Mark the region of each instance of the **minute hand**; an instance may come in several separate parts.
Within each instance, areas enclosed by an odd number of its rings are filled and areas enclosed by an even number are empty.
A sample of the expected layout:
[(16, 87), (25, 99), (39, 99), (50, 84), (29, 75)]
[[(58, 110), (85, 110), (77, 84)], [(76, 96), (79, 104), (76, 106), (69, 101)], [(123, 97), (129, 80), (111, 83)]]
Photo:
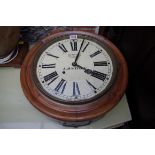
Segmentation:
[(84, 38), (83, 40), (80, 47), (78, 54), (77, 54), (74, 62), (73, 63), (73, 64), (77, 64), (76, 63), (79, 57), (82, 47), (84, 43)]

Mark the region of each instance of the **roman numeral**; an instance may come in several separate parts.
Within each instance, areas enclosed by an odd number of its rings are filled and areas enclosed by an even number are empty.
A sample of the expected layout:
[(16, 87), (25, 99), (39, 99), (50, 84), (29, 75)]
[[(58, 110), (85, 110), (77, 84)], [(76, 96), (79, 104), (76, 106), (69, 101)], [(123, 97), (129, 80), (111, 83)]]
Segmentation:
[(42, 64), (42, 68), (55, 68), (55, 65), (57, 64)]
[(49, 85), (53, 82), (59, 77), (57, 76), (53, 78), (48, 84)]
[(70, 42), (72, 51), (77, 51), (77, 42), (78, 41), (74, 40)]
[(90, 87), (96, 90), (96, 87), (88, 81), (86, 79), (86, 81)]
[(64, 53), (68, 52), (64, 45), (59, 43), (58, 47), (64, 52), (66, 52)]
[(57, 56), (53, 55), (49, 53), (47, 53), (47, 55), (55, 58), (60, 58)]
[(55, 91), (59, 92), (57, 91), (61, 91), (61, 93), (63, 93), (65, 89), (66, 85), (67, 82), (63, 79), (61, 79), (61, 80), (56, 87), (55, 90)]
[(99, 62), (94, 62), (94, 66), (107, 66), (107, 61), (101, 61)]
[(57, 72), (55, 72), (57, 71), (53, 72), (45, 76), (44, 77), (45, 82), (49, 81), (49, 80), (54, 78), (54, 77), (58, 76)]
[(83, 47), (84, 43), (85, 40), (83, 39), (82, 43), (81, 43), (79, 51), (84, 52), (88, 46), (89, 44), (89, 42), (84, 46)]
[(63, 93), (65, 89), (67, 82), (63, 85), (61, 93)]
[(99, 50), (94, 53), (89, 56), (92, 58), (101, 53), (101, 50)]
[(80, 92), (79, 87), (77, 82), (73, 82), (73, 96), (81, 95), (80, 94)]
[(97, 71), (93, 71), (91, 74), (91, 76), (92, 76), (103, 81), (104, 81), (107, 75), (107, 74), (102, 73)]

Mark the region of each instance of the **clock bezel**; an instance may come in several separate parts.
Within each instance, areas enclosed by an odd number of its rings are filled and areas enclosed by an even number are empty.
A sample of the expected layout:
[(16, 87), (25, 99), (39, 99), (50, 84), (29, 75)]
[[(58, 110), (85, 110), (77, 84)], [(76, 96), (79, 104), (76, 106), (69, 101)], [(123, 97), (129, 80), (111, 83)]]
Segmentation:
[[(43, 47), (38, 50), (34, 58), (31, 70), (31, 75), (33, 80), (40, 91), (52, 100), (54, 100), (62, 104), (75, 105), (88, 104), (88, 103), (93, 101), (97, 99), (106, 93), (110, 88), (114, 82), (116, 78), (117, 74), (118, 66), (119, 68), (119, 63), (118, 63), (116, 58), (115, 57), (112, 53), (110, 49), (104, 44), (98, 40), (94, 36), (93, 38), (87, 35), (79, 33), (75, 32), (77, 33), (71, 32), (73, 33), (69, 33), (61, 34), (59, 36), (54, 38), (48, 42), (45, 43)], [(112, 62), (113, 69), (112, 76), (109, 82), (108, 83), (107, 87), (101, 92), (95, 96), (91, 98), (83, 100), (73, 101), (66, 101), (55, 97), (50, 95), (48, 92), (46, 92), (40, 83), (37, 76), (36, 70), (38, 61), (42, 53), (51, 45), (57, 42), (62, 40), (69, 39), (69, 35), (78, 35), (78, 38), (82, 39), (86, 39), (96, 43), (100, 45), (103, 49), (105, 49), (109, 56)]]
[[(36, 107), (39, 110), (49, 116), (63, 121), (82, 121), (94, 119), (100, 116), (101, 116), (113, 108), (119, 101), (123, 95), (125, 91), (127, 84), (128, 75), (127, 70), (127, 66), (123, 56), (122, 55), (118, 48), (105, 38), (92, 33), (85, 32), (79, 31), (73, 31), (69, 32), (61, 32), (47, 37), (43, 39), (34, 46), (27, 55), (22, 66), (21, 71), (21, 84), (25, 95), (32, 105)], [(72, 34), (76, 33), (90, 36), (95, 37), (102, 42), (108, 47), (109, 47), (115, 56), (119, 64), (119, 67), (117, 73), (117, 77), (115, 81), (108, 91), (102, 96), (92, 101), (87, 104), (75, 105), (60, 104), (60, 102), (53, 100), (52, 100), (42, 93), (38, 88), (34, 82), (32, 78), (31, 69), (33, 60), (38, 50), (48, 42), (57, 37), (60, 35)]]

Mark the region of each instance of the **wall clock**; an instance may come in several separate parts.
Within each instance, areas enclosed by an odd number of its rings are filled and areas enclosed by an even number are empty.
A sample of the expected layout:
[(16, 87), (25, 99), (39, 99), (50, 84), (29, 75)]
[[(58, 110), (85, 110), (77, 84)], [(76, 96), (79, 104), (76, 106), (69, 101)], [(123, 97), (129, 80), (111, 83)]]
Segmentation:
[(78, 124), (78, 123), (91, 121), (102, 116), (116, 105), (119, 101), (124, 93), (127, 83), (127, 68), (126, 63), (120, 51), (109, 41), (103, 37), (92, 33), (77, 31), (68, 31), (66, 32), (62, 32), (46, 37), (35, 45), (28, 54), (25, 59), (21, 69), (21, 84), (25, 95), (32, 105), (45, 114), (63, 122), (68, 122), (72, 124)]

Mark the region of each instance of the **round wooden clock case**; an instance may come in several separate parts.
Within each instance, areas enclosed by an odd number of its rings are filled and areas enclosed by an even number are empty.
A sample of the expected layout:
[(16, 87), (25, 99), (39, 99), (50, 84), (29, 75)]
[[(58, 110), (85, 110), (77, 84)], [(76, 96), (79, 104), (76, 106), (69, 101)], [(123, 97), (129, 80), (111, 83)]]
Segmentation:
[(70, 31), (66, 32), (61, 32), (47, 37), (39, 42), (30, 50), (25, 59), (21, 69), (21, 84), (25, 95), (32, 105), (45, 114), (51, 117), (64, 122), (80, 122), (93, 120), (102, 116), (111, 109), (119, 102), (125, 91), (127, 83), (127, 65), (121, 53), (116, 46), (111, 43), (110, 41), (103, 37), (92, 33), (77, 31)]

